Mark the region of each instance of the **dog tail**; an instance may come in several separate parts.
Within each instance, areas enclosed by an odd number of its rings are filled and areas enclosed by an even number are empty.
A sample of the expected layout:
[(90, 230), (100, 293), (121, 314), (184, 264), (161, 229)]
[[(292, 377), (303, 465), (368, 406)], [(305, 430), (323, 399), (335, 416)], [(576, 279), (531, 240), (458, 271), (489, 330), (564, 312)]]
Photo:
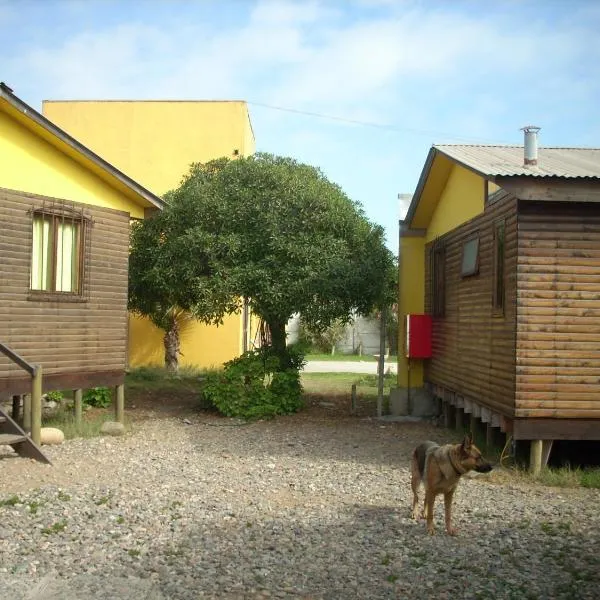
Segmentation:
[(425, 465), (427, 456), (431, 449), (438, 447), (437, 443), (430, 441), (426, 441), (416, 447), (413, 453), (413, 459), (416, 463), (421, 478), (425, 477), (424, 476), (425, 470)]

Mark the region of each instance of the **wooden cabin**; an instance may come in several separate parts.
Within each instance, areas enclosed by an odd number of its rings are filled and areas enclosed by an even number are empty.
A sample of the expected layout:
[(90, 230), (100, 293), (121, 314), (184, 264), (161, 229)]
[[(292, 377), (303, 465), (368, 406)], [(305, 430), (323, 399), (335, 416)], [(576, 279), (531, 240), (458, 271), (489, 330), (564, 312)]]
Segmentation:
[[(445, 413), (454, 412), (459, 423), (466, 414), (485, 423), (489, 433), (496, 428), (517, 440), (532, 440), (532, 457), (535, 469), (548, 459), (552, 440), (600, 440), (600, 149), (568, 148), (540, 148), (526, 139), (525, 147), (534, 154), (518, 146), (432, 146), (405, 220), (401, 222), (400, 263), (400, 311), (404, 314), (424, 312), (432, 316), (432, 356), (412, 367), (415, 384), (442, 401)], [(407, 368), (407, 359), (400, 359), (399, 370)]]
[[(60, 129), (12, 93), (3, 83), (0, 87), (0, 288), (0, 343), (28, 364), (42, 367), (42, 391), (74, 389), (79, 390), (97, 386), (115, 386), (122, 393), (127, 356), (127, 312), (129, 227), (131, 218), (143, 218), (148, 212), (163, 207), (162, 200), (138, 184)], [(18, 363), (0, 354), (0, 400), (31, 392), (31, 377)]]

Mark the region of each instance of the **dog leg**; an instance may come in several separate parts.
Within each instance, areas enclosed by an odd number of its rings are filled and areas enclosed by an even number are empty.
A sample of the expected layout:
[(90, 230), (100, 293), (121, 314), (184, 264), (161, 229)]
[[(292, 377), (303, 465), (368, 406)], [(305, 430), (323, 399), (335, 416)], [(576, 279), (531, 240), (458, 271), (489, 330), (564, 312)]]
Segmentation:
[(446, 530), (448, 534), (452, 536), (457, 535), (457, 529), (453, 528), (451, 524), (452, 514), (452, 506), (454, 493), (455, 489), (445, 493), (444, 496), (445, 516), (445, 520)]
[(419, 487), (421, 482), (419, 477), (415, 475), (414, 470), (411, 479), (411, 486), (413, 493), (412, 515), (414, 520), (419, 520), (419, 513), (418, 506), (419, 500), (418, 493)]
[(434, 535), (435, 529), (433, 523), (433, 514), (435, 499), (436, 495), (428, 490), (426, 492), (424, 510), (427, 522), (427, 531), (430, 535)]

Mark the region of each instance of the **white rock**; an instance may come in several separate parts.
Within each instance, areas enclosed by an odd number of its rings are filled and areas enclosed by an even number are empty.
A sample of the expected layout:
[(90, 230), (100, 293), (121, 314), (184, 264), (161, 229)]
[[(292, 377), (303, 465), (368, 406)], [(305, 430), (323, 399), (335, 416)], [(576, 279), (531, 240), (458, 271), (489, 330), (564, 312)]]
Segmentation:
[(40, 431), (40, 439), (42, 445), (59, 445), (63, 443), (65, 438), (63, 431), (57, 428), (47, 427), (42, 427)]

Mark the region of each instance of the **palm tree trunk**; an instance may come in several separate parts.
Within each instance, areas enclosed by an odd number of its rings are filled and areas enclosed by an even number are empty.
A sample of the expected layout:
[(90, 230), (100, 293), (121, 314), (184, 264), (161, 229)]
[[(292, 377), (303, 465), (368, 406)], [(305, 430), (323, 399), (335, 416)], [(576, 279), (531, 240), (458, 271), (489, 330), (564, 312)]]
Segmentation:
[(170, 321), (169, 327), (164, 336), (163, 341), (165, 351), (164, 358), (166, 369), (170, 372), (177, 372), (178, 368), (178, 359), (180, 352), (180, 345), (179, 328), (177, 323), (177, 319), (174, 316)]

